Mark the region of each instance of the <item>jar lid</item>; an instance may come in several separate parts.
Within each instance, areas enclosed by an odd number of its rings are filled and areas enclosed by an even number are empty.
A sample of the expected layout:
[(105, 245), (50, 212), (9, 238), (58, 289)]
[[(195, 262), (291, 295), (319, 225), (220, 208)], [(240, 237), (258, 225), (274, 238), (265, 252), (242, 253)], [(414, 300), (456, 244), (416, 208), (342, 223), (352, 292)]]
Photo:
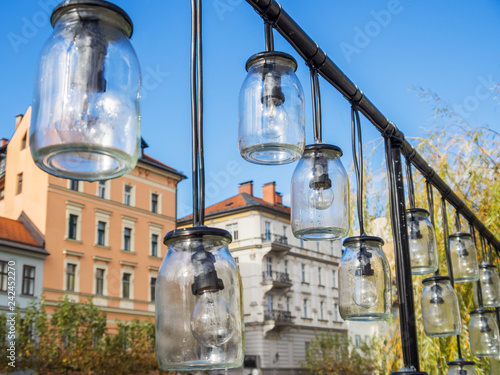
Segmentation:
[(407, 213), (424, 213), (428, 215), (430, 215), (428, 210), (421, 208), (411, 208), (406, 210)]
[(479, 309), (472, 311), (470, 311), (469, 315), (480, 314), (486, 314), (484, 313), (494, 314), (495, 312), (496, 311), (488, 310), (487, 310), (483, 308), (479, 308)]
[(423, 279), (422, 282), (422, 283), (426, 284), (424, 283), (435, 281), (439, 281), (446, 280), (451, 281), (450, 277), (448, 276), (434, 275), (434, 276), (427, 278)]
[(427, 373), (418, 371), (398, 371), (396, 372), (392, 372), (391, 375), (427, 375)]
[(465, 361), (464, 359), (460, 358), (454, 361), (448, 363), (449, 366), (454, 365), (475, 365), (475, 362), (471, 361)]
[(343, 152), (341, 148), (337, 146), (329, 144), (318, 143), (316, 144), (305, 145), (304, 152), (309, 151), (315, 151), (330, 150), (339, 153), (339, 157), (343, 156)]
[(53, 11), (50, 19), (52, 27), (54, 27), (56, 23), (62, 15), (72, 9), (80, 7), (100, 7), (111, 11), (122, 17), (129, 27), (126, 34), (130, 38), (133, 32), (133, 24), (131, 19), (128, 15), (123, 9), (116, 5), (110, 2), (103, 0), (66, 0), (57, 5)]
[(381, 243), (380, 244), (381, 246), (385, 244), (382, 238), (373, 236), (362, 235), (360, 236), (355, 236), (344, 239), (343, 244), (344, 247), (350, 244), (358, 242), (368, 242), (368, 241)]
[(491, 264), (485, 263), (483, 263), (479, 265), (479, 268), (487, 269), (488, 268), (493, 268), (493, 269), (497, 267)]
[(460, 237), (472, 237), (472, 234), (470, 233), (460, 232), (459, 232), (449, 235), (449, 238)]
[(206, 236), (216, 236), (227, 239), (230, 243), (232, 241), (232, 237), (230, 233), (224, 229), (201, 226), (199, 227), (193, 227), (177, 229), (169, 232), (164, 236), (163, 243), (166, 245), (175, 239), (190, 238), (202, 238)]
[(260, 60), (264, 60), (264, 61), (269, 58), (276, 58), (288, 60), (292, 63), (292, 66), (295, 72), (297, 69), (297, 63), (295, 59), (290, 55), (286, 53), (277, 51), (267, 51), (265, 52), (261, 52), (253, 55), (247, 60), (246, 65), (246, 70), (248, 71), (250, 67)]

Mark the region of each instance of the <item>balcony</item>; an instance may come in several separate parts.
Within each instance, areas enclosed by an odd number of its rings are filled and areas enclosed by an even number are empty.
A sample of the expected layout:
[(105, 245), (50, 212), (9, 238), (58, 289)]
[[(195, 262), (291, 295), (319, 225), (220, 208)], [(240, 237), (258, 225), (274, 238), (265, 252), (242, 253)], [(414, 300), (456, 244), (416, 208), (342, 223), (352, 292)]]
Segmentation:
[(268, 287), (265, 293), (267, 293), (275, 295), (279, 294), (283, 294), (289, 291), (293, 284), (293, 283), (288, 273), (275, 271), (268, 271), (262, 271), (262, 280), (261, 285)]
[(265, 335), (271, 332), (275, 332), (287, 330), (294, 324), (293, 317), (289, 311), (280, 310), (276, 310), (272, 309), (274, 310), (269, 310), (264, 313), (264, 331)]
[(263, 244), (270, 244), (271, 248), (270, 253), (276, 256), (280, 257), (285, 256), (289, 252), (291, 247), (288, 243), (288, 238), (285, 236), (276, 234), (268, 233), (264, 233), (261, 237)]

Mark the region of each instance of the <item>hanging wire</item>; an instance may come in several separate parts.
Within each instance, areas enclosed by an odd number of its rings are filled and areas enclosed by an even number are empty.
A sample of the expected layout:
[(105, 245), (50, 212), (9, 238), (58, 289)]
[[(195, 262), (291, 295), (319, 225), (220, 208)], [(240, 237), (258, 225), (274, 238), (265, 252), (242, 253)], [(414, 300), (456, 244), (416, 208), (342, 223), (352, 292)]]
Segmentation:
[[(483, 308), (483, 303), (482, 290), (480, 280), (477, 280), (476, 285), (477, 290), (478, 304), (480, 308)], [(476, 233), (475, 228), (471, 222), (469, 222), (469, 225), (470, 231), (472, 235), (473, 241), (476, 248), (477, 249), (478, 249), (476, 237)], [(483, 260), (484, 262), (484, 257)]]
[(431, 184), (427, 179), (426, 181), (426, 187), (428, 206), (430, 215), (430, 219), (433, 226), (435, 228), (434, 210), (434, 206), (433, 189)]
[(315, 144), (322, 143), (322, 126), (321, 103), (321, 98), (320, 94), (319, 81), (317, 71), (314, 67), (310, 66), (310, 74), (311, 88), (313, 108), (313, 118), (314, 134)]
[(203, 133), (203, 101), (202, 46), (202, 26), (201, 22), (202, 18), (201, 0), (191, 0), (191, 62), (190, 66), (191, 102), (192, 138), (192, 159), (193, 213), (193, 226), (199, 226), (204, 224), (205, 206), (205, 187), (204, 164)]
[(415, 207), (415, 200), (414, 189), (412, 173), (412, 168), (411, 163), (407, 158), (406, 160), (407, 181), (408, 187), (408, 191), (410, 207), (412, 209), (416, 208)]
[(487, 245), (488, 252), (489, 264), (493, 265), (493, 257), (491, 248), (491, 244), (485, 240), (485, 241)]
[(265, 44), (266, 52), (274, 51), (274, 43), (273, 30), (272, 23), (266, 20), (264, 21), (265, 33)]
[[(351, 107), (351, 114), (352, 148), (353, 158), (357, 184), (357, 206), (360, 235), (365, 235), (364, 227), (363, 212), (363, 161), (362, 138), (360, 120), (359, 114), (357, 109), (353, 104)], [(357, 144), (358, 152), (357, 153), (356, 146), (356, 132), (358, 140)], [(359, 151), (359, 160), (358, 157), (358, 153)]]
[(484, 238), (482, 234), (480, 233), (479, 235), (481, 247), (481, 251), (484, 263), (487, 263), (488, 261), (487, 253), (484, 244)]
[(456, 209), (455, 214), (455, 224), (456, 230), (459, 234), (461, 231), (461, 226), (460, 215), (458, 211)]

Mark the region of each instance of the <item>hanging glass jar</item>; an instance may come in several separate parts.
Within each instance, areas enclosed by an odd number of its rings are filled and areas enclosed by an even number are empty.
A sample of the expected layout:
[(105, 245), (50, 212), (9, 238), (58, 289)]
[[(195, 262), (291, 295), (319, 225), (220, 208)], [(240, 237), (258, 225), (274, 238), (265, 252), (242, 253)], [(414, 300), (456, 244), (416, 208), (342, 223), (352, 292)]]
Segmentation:
[(244, 355), (244, 332), (241, 279), (235, 262), (228, 249), (228, 245), (231, 241), (231, 236), (226, 230), (204, 227), (195, 227), (170, 231), (163, 240), (169, 251), (164, 259), (157, 278), (156, 287), (156, 354), (160, 367), (164, 370), (183, 370), (196, 371), (237, 367), (241, 366)]
[(305, 120), (304, 95), (300, 82), (295, 74), (297, 63), (293, 57), (285, 53), (272, 51), (254, 54), (247, 62), (246, 67), (248, 74), (241, 88), (239, 96), (239, 149), (243, 158), (250, 162), (258, 164), (284, 164), (293, 162), (301, 157), (305, 144)]
[(500, 356), (498, 356), (490, 358), (490, 375), (499, 374), (500, 374)]
[(345, 239), (343, 244), (345, 248), (339, 267), (339, 287), (340, 293), (339, 309), (341, 317), (345, 320), (369, 321), (378, 320), (388, 320), (391, 316), (391, 278), (389, 264), (381, 247), (384, 242), (380, 237), (358, 236)]
[(462, 325), (457, 295), (451, 284), (450, 278), (446, 276), (434, 276), (423, 280), (424, 287), (421, 297), (421, 307), (424, 329), (427, 336), (432, 337), (443, 337), (459, 335), (462, 331)]
[(477, 375), (477, 373), (475, 369), (475, 362), (470, 361), (466, 361), (460, 358), (455, 361), (451, 362), (448, 363), (449, 369), (447, 375)]
[[(496, 266), (484, 263), (479, 266), (479, 277), (482, 293), (482, 298), (483, 304), (482, 306), (491, 308), (496, 307), (500, 307), (500, 278), (496, 271)], [(475, 286), (473, 295), (474, 299), (475, 306), (480, 306), (477, 293), (478, 293), (477, 286)]]
[(421, 275), (433, 273), (438, 270), (438, 258), (437, 245), (434, 228), (429, 219), (429, 213), (427, 210), (419, 208), (407, 209), (407, 223), (409, 239), (409, 244), (412, 272), (415, 275)]
[(500, 338), (498, 325), (493, 316), (495, 311), (486, 310), (482, 307), (477, 310), (470, 312), (469, 333), (471, 352), (475, 357), (494, 357), (500, 355)]
[(293, 174), (291, 186), (291, 220), (292, 230), (295, 237), (306, 240), (332, 240), (345, 237), (349, 231), (349, 186), (347, 174), (341, 162), (342, 150), (336, 146), (325, 144), (314, 144), (306, 146), (304, 153)]
[(35, 163), (43, 170), (59, 177), (86, 180), (99, 180), (117, 177), (133, 169), (137, 161), (140, 143), (140, 72), (139, 63), (129, 39), (133, 30), (132, 21), (122, 9), (107, 1), (97, 0), (82, 1), (68, 0), (58, 5), (52, 13), (51, 22), (55, 30), (43, 48), (39, 61), (35, 83), (30, 132), (30, 148)]
[(477, 259), (477, 252), (471, 234), (458, 232), (449, 236), (450, 242), (450, 252), (453, 269), (453, 276), (455, 283), (465, 283), (474, 282), (479, 279), (479, 271)]

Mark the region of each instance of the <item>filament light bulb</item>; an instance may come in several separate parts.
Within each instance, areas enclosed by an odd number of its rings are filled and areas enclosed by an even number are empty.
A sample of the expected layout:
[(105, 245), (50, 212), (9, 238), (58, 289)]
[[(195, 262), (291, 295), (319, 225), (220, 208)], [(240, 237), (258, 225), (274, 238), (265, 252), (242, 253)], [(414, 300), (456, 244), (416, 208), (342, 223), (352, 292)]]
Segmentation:
[(432, 296), (430, 300), (430, 304), (428, 309), (423, 313), (423, 318), (427, 324), (434, 327), (438, 327), (443, 325), (446, 321), (446, 317), (443, 308), (444, 301), (442, 297), (442, 286), (436, 284), (431, 287)]
[(353, 290), (353, 301), (359, 306), (366, 308), (370, 308), (376, 306), (378, 302), (378, 291), (375, 283), (371, 281), (367, 276), (358, 275)]
[(423, 240), (423, 236), (420, 230), (420, 226), (417, 220), (412, 216), (410, 222), (410, 230), (409, 235), (410, 239), (409, 243), (411, 255), (411, 259), (412, 265), (427, 265), (429, 262), (428, 256), (429, 258), (428, 249), (426, 244)]
[(488, 323), (488, 319), (484, 316), (481, 316), (480, 319), (480, 325), (479, 325), (481, 337), (480, 339), (481, 347), (491, 353), (494, 352), (498, 353), (499, 349), (499, 344), (498, 339)]
[(321, 153), (316, 153), (312, 170), (313, 176), (309, 183), (310, 192), (309, 190), (308, 201), (313, 207), (320, 210), (324, 210), (328, 208), (332, 205), (334, 198), (334, 194), (332, 188), (332, 182), (328, 174), (328, 168), (327, 161)]
[(233, 334), (235, 325), (235, 320), (234, 316), (226, 302), (222, 297), (217, 289), (204, 292), (198, 296), (198, 300), (192, 315), (190, 323), (193, 336), (204, 346), (214, 348), (224, 344), (230, 339)]
[(284, 135), (288, 129), (289, 123), (288, 115), (281, 103), (277, 104), (275, 100), (270, 100), (266, 99), (263, 104), (262, 119), (262, 127), (260, 133), (264, 138), (273, 139), (278, 139)]
[(491, 271), (487, 269), (484, 270), (484, 271), (482, 283), (482, 294), (483, 298), (488, 304), (495, 303), (496, 303), (497, 299), (497, 292), (492, 281), (492, 278)]

